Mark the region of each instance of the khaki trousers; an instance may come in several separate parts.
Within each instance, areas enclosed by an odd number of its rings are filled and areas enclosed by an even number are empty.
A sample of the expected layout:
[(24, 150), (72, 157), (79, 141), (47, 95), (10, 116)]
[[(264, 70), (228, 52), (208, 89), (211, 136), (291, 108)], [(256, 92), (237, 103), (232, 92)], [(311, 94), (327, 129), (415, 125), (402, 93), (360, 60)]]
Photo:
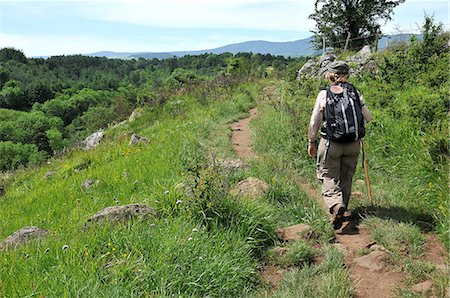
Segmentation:
[(317, 154), (317, 178), (322, 181), (322, 196), (331, 213), (331, 208), (336, 204), (341, 204), (345, 207), (348, 207), (348, 204), (351, 193), (352, 181), (353, 176), (356, 170), (360, 148), (360, 144), (359, 140), (351, 143), (339, 143), (322, 138), (319, 143)]

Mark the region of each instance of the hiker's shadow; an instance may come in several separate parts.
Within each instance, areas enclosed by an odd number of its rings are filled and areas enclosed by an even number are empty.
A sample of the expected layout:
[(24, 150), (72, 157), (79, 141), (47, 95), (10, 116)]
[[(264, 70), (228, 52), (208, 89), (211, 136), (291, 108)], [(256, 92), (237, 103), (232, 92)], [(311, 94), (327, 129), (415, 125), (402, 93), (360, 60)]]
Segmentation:
[(408, 209), (396, 206), (392, 207), (372, 206), (361, 206), (353, 209), (351, 216), (346, 218), (347, 224), (341, 229), (341, 234), (354, 235), (359, 233), (359, 226), (361, 221), (366, 218), (375, 217), (383, 219), (390, 219), (398, 222), (407, 223), (413, 223), (424, 232), (432, 231), (435, 225), (435, 222), (432, 215), (419, 211), (421, 210)]

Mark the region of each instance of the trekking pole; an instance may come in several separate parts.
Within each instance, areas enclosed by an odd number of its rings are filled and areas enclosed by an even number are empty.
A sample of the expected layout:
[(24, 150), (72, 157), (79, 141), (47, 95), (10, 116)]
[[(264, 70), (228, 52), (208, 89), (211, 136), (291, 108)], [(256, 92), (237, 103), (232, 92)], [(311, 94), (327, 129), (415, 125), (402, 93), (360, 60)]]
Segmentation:
[(363, 139), (360, 139), (361, 143), (363, 155), (363, 165), (365, 172), (366, 184), (367, 186), (370, 203), (371, 207), (373, 204), (371, 188), (370, 180), (369, 176), (368, 167), (368, 162), (366, 154), (365, 145)]

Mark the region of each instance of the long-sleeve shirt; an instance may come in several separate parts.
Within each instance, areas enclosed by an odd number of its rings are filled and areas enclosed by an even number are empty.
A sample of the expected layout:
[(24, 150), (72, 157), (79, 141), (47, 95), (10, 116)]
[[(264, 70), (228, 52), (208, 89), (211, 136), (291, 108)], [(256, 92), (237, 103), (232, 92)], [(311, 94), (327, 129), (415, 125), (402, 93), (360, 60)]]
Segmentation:
[[(324, 120), (324, 110), (326, 105), (327, 91), (325, 90), (321, 90), (318, 95), (315, 104), (311, 117), (308, 132), (308, 138), (311, 143), (316, 139), (317, 133), (320, 127)], [(373, 118), (372, 114), (365, 104), (365, 102), (360, 94), (360, 98), (362, 106), (362, 111), (363, 117), (365, 122), (370, 122)]]

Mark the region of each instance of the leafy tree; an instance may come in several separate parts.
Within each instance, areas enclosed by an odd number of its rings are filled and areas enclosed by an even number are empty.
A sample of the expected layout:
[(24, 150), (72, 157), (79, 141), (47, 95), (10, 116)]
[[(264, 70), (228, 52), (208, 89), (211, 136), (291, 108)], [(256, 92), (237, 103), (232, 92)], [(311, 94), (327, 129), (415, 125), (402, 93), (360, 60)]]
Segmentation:
[(19, 82), (14, 80), (9, 80), (3, 87), (0, 91), (0, 108), (8, 108), (15, 109), (19, 110), (25, 106), (26, 106), (26, 100), (22, 90), (19, 86)]
[(23, 63), (27, 63), (27, 59), (23, 52), (20, 50), (19, 50), (9, 47), (5, 48), (0, 49), (0, 63), (3, 62), (9, 61), (10, 60), (14, 60)]
[(325, 37), (327, 44), (335, 48), (344, 48), (348, 33), (350, 33), (350, 41), (348, 47), (350, 49), (358, 49), (365, 45), (373, 42), (376, 38), (381, 26), (379, 22), (383, 20), (386, 21), (390, 20), (394, 8), (406, 0), (316, 0), (315, 5), (315, 12), (308, 17), (316, 22), (315, 30), (312, 30), (315, 36), (315, 40), (317, 48), (322, 48), (322, 38)]

